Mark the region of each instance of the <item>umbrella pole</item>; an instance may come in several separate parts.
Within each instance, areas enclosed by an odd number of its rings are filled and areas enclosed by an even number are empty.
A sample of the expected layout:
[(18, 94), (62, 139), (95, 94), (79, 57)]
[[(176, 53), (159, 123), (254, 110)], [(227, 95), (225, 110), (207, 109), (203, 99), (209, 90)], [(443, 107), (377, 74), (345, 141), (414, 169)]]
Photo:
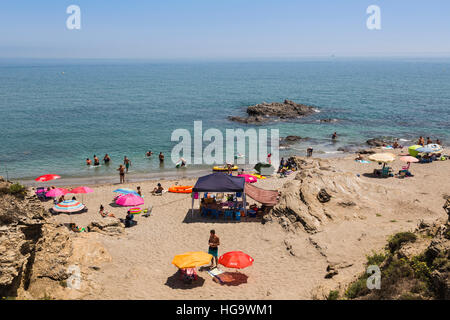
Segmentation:
[(194, 213), (193, 215), (194, 211), (194, 199), (195, 201), (193, 194), (192, 195), (192, 200), (191, 215), (191, 219), (193, 219)]

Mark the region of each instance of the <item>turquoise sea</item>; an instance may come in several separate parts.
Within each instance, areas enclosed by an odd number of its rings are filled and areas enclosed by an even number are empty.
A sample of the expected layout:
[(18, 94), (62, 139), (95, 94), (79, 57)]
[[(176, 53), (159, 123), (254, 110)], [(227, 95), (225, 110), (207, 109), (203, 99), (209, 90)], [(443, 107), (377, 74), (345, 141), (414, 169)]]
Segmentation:
[[(56, 173), (64, 177), (97, 179), (112, 176), (125, 155), (132, 160), (131, 174), (153, 176), (177, 174), (170, 161), (170, 152), (175, 143), (170, 141), (172, 131), (178, 128), (193, 129), (193, 120), (202, 120), (204, 129), (217, 128), (221, 130), (248, 126), (233, 123), (227, 120), (228, 115), (243, 115), (247, 106), (263, 102), (290, 100), (318, 107), (320, 112), (310, 117), (289, 122), (277, 122), (259, 128), (279, 128), (281, 136), (298, 135), (310, 139), (282, 152), (286, 154), (304, 154), (307, 147), (313, 146), (317, 155), (333, 155), (341, 147), (358, 148), (369, 138), (380, 136), (396, 136), (408, 145), (420, 135), (448, 143), (450, 136), (450, 59), (329, 59), (292, 61), (169, 62), (78, 60), (0, 60), (0, 175), (15, 179), (27, 180), (46, 173)], [(111, 155), (112, 163), (108, 166), (88, 169), (84, 161), (96, 154), (101, 160), (106, 152)], [(166, 156), (165, 166), (161, 167), (156, 157), (161, 150)], [(339, 142), (331, 145), (330, 136), (334, 131), (338, 132)], [(320, 123), (318, 119), (337, 118), (337, 123)], [(145, 157), (146, 150), (152, 150), (155, 154), (150, 160)], [(203, 168), (191, 166), (183, 174)]]

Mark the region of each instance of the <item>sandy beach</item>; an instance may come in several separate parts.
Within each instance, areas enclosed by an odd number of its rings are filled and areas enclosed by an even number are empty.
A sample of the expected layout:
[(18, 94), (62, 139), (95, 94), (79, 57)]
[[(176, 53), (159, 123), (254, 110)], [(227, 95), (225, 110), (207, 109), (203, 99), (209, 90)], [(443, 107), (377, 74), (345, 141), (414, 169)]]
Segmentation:
[[(443, 196), (447, 194), (450, 186), (448, 175), (450, 171), (450, 161), (438, 161), (428, 164), (412, 164), (411, 170), (415, 177), (401, 179), (397, 178), (379, 179), (364, 175), (380, 167), (378, 163), (363, 164), (354, 161), (355, 155), (341, 158), (306, 160), (329, 166), (335, 174), (345, 177), (328, 186), (334, 196), (327, 210), (332, 211), (331, 218), (314, 233), (300, 229), (286, 229), (275, 216), (271, 222), (262, 224), (260, 219), (246, 217), (240, 222), (190, 216), (191, 195), (166, 193), (162, 196), (152, 196), (151, 192), (158, 181), (143, 181), (136, 183), (92, 185), (93, 193), (76, 196), (90, 208), (86, 213), (75, 215), (61, 214), (53, 217), (57, 223), (74, 222), (85, 228), (90, 222), (103, 219), (97, 212), (101, 203), (118, 218), (125, 218), (127, 208), (111, 206), (115, 188), (122, 187), (132, 188), (141, 187), (145, 201), (144, 208), (153, 205), (153, 215), (147, 218), (137, 215), (138, 226), (126, 229), (122, 236), (110, 236), (94, 232), (84, 233), (69, 233), (75, 244), (85, 247), (88, 242), (104, 248), (101, 259), (84, 259), (82, 267), (82, 285), (80, 290), (64, 288), (54, 295), (67, 298), (100, 299), (304, 299), (323, 298), (328, 291), (341, 288), (353, 279), (362, 268), (368, 254), (382, 249), (388, 236), (400, 231), (412, 231), (422, 219), (435, 220), (444, 218), (445, 214), (442, 210)], [(229, 251), (242, 250), (255, 259), (254, 265), (239, 272), (248, 277), (247, 282), (236, 286), (222, 286), (214, 282), (206, 271), (198, 271), (199, 278), (193, 285), (186, 285), (179, 278), (176, 267), (170, 263), (175, 255), (189, 251), (207, 251), (210, 229), (215, 229), (220, 239), (219, 255)], [(285, 184), (294, 180), (297, 174), (292, 174), (286, 178), (271, 177), (256, 183), (258, 187), (269, 190), (281, 190)], [(339, 273), (331, 279), (325, 279), (329, 264), (340, 265)], [(193, 185), (197, 179), (176, 180), (179, 185)], [(391, 166), (396, 173), (404, 164), (397, 159)], [(166, 191), (175, 181), (161, 181)], [(345, 206), (339, 200), (352, 199), (353, 205)], [(357, 185), (357, 192), (351, 192), (351, 184)], [(79, 249), (86, 255), (90, 254), (87, 248)], [(48, 209), (53, 205), (50, 201), (43, 205)]]

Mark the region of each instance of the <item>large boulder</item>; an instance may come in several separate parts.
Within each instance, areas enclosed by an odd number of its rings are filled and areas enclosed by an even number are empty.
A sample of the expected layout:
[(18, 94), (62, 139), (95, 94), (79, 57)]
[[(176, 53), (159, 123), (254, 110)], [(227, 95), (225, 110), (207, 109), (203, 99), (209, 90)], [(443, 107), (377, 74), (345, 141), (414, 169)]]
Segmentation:
[(120, 235), (124, 233), (125, 227), (124, 225), (119, 219), (111, 217), (108, 217), (101, 220), (94, 221), (89, 224), (87, 228), (89, 232), (95, 232), (102, 233), (102, 234), (114, 236), (115, 235)]

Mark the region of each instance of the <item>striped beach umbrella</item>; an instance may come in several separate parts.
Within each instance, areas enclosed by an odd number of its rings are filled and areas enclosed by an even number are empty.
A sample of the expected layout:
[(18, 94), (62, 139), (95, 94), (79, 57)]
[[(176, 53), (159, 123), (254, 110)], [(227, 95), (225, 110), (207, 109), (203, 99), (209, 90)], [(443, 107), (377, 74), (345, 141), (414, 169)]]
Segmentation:
[(66, 213), (78, 212), (84, 209), (85, 205), (78, 201), (74, 200), (67, 200), (57, 204), (53, 207), (53, 211), (57, 212)]
[(124, 195), (129, 194), (133, 194), (139, 196), (139, 194), (134, 190), (127, 188), (120, 188), (113, 191), (113, 192), (122, 194)]

